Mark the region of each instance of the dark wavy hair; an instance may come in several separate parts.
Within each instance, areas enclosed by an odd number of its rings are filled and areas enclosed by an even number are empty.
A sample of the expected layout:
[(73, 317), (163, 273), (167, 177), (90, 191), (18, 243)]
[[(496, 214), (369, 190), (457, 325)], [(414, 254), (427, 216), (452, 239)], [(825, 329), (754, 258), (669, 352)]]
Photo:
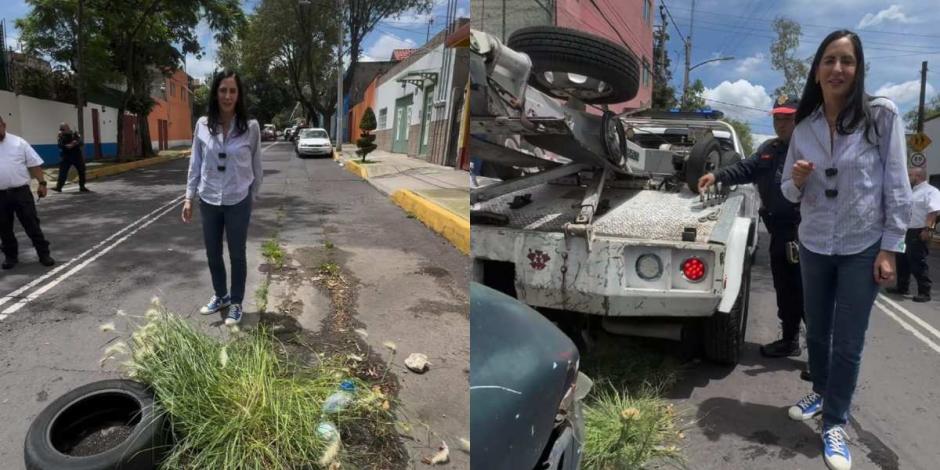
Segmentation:
[(846, 135), (854, 132), (861, 125), (864, 130), (866, 139), (871, 143), (869, 133), (873, 128), (877, 134), (873, 121), (869, 101), (874, 98), (865, 93), (865, 62), (863, 49), (860, 38), (854, 32), (844, 29), (831, 32), (821, 43), (816, 53), (804, 87), (795, 118), (796, 125), (810, 115), (823, 103), (823, 98), (821, 86), (816, 80), (816, 74), (825, 51), (830, 43), (845, 37), (849, 38), (853, 46), (857, 62), (856, 67), (853, 87), (843, 108), (839, 113), (837, 118), (836, 129), (839, 134)]
[(215, 74), (210, 90), (208, 114), (208, 126), (210, 131), (214, 136), (217, 132), (217, 128), (220, 122), (220, 110), (218, 96), (218, 90), (223, 79), (230, 78), (234, 78), (238, 91), (235, 107), (235, 122), (236, 136), (247, 131), (249, 118), (247, 112), (244, 99), (244, 89), (239, 75), (236, 71), (229, 69), (225, 69)]

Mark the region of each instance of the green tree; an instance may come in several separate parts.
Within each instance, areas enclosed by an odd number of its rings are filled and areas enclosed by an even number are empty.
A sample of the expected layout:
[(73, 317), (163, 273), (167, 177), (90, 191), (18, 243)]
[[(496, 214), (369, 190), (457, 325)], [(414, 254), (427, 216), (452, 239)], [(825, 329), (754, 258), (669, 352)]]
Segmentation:
[(367, 155), (378, 147), (374, 143), (376, 136), (372, 133), (377, 127), (377, 123), (375, 115), (371, 107), (368, 106), (358, 126), (362, 132), (361, 136), (356, 142), (358, 149), (356, 153), (362, 157), (362, 163), (366, 162)]
[(770, 46), (771, 64), (773, 69), (783, 72), (784, 84), (774, 90), (775, 95), (791, 94), (797, 96), (801, 96), (808, 71), (807, 63), (795, 57), (799, 47), (801, 34), (801, 25), (795, 21), (782, 17), (777, 17), (773, 23), (773, 29), (777, 34), (777, 38)]
[[(145, 0), (130, 2), (110, 0), (85, 0), (83, 83), (120, 82), (124, 90), (118, 116), (127, 111), (136, 113), (138, 118), (137, 135), (144, 155), (153, 154), (147, 117), (154, 104), (152, 99), (154, 79), (179, 67), (183, 53), (200, 54), (201, 50), (195, 30), (200, 19), (204, 19), (215, 32), (217, 40), (225, 40), (244, 20), (239, 0)], [(75, 50), (76, 0), (27, 0), (30, 10), (24, 20), (17, 23), (29, 47), (42, 52), (58, 62), (67, 64), (74, 70), (72, 60)], [(118, 119), (118, 148), (123, 144), (123, 119)]]
[(330, 102), (331, 96), (335, 98), (335, 40), (338, 28), (338, 21), (335, 15), (321, 8), (315, 8), (311, 2), (301, 3), (295, 0), (262, 0), (248, 20), (247, 26), (239, 31), (235, 41), (224, 46), (220, 52), (223, 63), (229, 62), (238, 64), (238, 68), (263, 76), (265, 80), (278, 82), (274, 87), (283, 87), (284, 94), (273, 107), (275, 111), (272, 116), (297, 101), (302, 105), (307, 122), (319, 126), (319, 115), (330, 115), (335, 103)]
[(745, 157), (749, 156), (754, 153), (753, 142), (753, 137), (750, 125), (745, 121), (735, 119), (726, 117), (722, 120), (730, 124), (734, 129), (741, 144), (742, 148), (745, 153)]
[[(931, 98), (926, 100), (925, 99), (924, 114), (924, 119), (926, 120), (936, 116), (940, 116), (940, 93)], [(906, 130), (909, 132), (915, 132), (917, 127), (918, 111), (918, 106), (916, 106), (903, 115), (906, 126)]]
[(661, 27), (654, 32), (654, 49), (653, 56), (656, 63), (653, 72), (652, 109), (667, 110), (677, 107), (676, 90), (670, 85), (672, 79), (671, 64), (665, 45), (668, 44), (669, 36), (665, 23)]
[(700, 79), (696, 79), (694, 83), (690, 85), (687, 91), (680, 102), (680, 109), (683, 111), (697, 111), (706, 107), (706, 101), (704, 97), (704, 84)]

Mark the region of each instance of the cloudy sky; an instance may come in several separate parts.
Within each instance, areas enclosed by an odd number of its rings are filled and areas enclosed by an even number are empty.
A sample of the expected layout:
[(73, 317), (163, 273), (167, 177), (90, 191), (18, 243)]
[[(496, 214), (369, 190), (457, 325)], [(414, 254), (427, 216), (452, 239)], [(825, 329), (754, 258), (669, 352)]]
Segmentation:
[[(430, 14), (417, 14), (413, 11), (405, 12), (398, 17), (386, 19), (364, 40), (362, 60), (388, 60), (393, 49), (402, 48), (414, 48), (424, 44), (428, 31), (428, 25), (431, 20), (430, 34), (432, 37), (445, 26), (447, 7), (447, 0), (435, 0), (435, 6)], [(215, 69), (218, 46), (213, 39), (211, 31), (205, 23), (200, 23), (196, 33), (206, 53), (199, 59), (192, 55), (187, 56), (186, 71), (195, 78), (203, 78)], [(17, 42), (19, 33), (13, 24), (15, 19), (26, 16), (30, 11), (24, 0), (1, 0), (0, 5), (0, 18), (5, 20), (8, 47), (18, 48)], [(458, 0), (457, 17), (469, 17), (469, 0)], [(242, 6), (246, 13), (252, 12), (260, 0), (244, 0)]]
[[(921, 62), (928, 61), (927, 98), (940, 92), (940, 13), (936, 0), (873, 1), (868, 0), (697, 0), (693, 36), (692, 65), (716, 57), (734, 56), (734, 61), (706, 64), (692, 71), (690, 80), (702, 79), (710, 105), (734, 117), (748, 120), (756, 134), (773, 134), (771, 120), (765, 111), (772, 107), (774, 89), (782, 84), (782, 74), (770, 68), (769, 47), (776, 37), (771, 25), (775, 17), (784, 16), (800, 23), (804, 31), (797, 56), (810, 58), (824, 37), (833, 30), (844, 28), (857, 32), (862, 40), (867, 62), (871, 64), (870, 75), (865, 78), (869, 94), (891, 97), (904, 112), (918, 105)], [(676, 89), (681, 89), (684, 47), (676, 28), (684, 34), (689, 34), (691, 0), (664, 0), (676, 22), (668, 26), (671, 37), (669, 49)]]

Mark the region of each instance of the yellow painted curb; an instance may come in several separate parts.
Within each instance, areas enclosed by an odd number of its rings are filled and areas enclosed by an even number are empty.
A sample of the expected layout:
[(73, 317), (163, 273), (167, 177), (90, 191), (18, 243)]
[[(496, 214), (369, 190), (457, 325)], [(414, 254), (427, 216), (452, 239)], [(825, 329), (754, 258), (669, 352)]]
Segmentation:
[(470, 221), (463, 218), (410, 190), (398, 190), (392, 194), (391, 199), (407, 213), (412, 214), (420, 221), (452, 243), (456, 248), (466, 255), (470, 253)]
[(356, 163), (351, 160), (344, 161), (344, 166), (347, 170), (353, 174), (358, 176), (364, 179), (369, 179), (368, 171), (366, 167), (357, 163)]
[[(129, 171), (154, 165), (180, 159), (189, 157), (189, 153), (179, 155), (174, 155), (160, 156), (137, 161), (110, 165), (103, 168), (90, 170), (86, 172), (86, 180), (91, 180), (119, 174)], [(72, 174), (68, 181), (73, 182), (77, 180), (77, 174)]]

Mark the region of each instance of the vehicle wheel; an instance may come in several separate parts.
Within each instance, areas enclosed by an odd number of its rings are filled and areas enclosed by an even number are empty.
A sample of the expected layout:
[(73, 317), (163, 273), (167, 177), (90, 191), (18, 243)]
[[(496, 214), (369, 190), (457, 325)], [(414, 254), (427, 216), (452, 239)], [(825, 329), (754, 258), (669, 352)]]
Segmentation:
[(684, 171), (688, 187), (693, 193), (698, 194), (698, 181), (700, 177), (721, 167), (723, 162), (723, 155), (718, 141), (712, 135), (697, 141), (692, 148), (689, 157), (686, 161)]
[(532, 61), (531, 85), (541, 91), (561, 99), (574, 97), (588, 104), (620, 103), (635, 98), (639, 85), (639, 66), (635, 55), (625, 47), (603, 38), (572, 29), (549, 26), (535, 26), (516, 30), (507, 41), (508, 47), (528, 55)]
[(704, 336), (705, 356), (710, 360), (721, 364), (734, 365), (738, 363), (740, 358), (740, 352), (745, 340), (749, 305), (749, 293), (751, 281), (751, 264), (748, 256), (744, 261), (744, 269), (741, 290), (734, 305), (729, 313), (715, 312), (712, 316), (705, 319), (704, 324)]
[(144, 385), (134, 381), (112, 379), (90, 383), (70, 391), (50, 403), (33, 421), (26, 436), (24, 447), (24, 457), (27, 470), (91, 470), (110, 469), (151, 470), (156, 468), (171, 445), (165, 415), (154, 412), (154, 396)]

